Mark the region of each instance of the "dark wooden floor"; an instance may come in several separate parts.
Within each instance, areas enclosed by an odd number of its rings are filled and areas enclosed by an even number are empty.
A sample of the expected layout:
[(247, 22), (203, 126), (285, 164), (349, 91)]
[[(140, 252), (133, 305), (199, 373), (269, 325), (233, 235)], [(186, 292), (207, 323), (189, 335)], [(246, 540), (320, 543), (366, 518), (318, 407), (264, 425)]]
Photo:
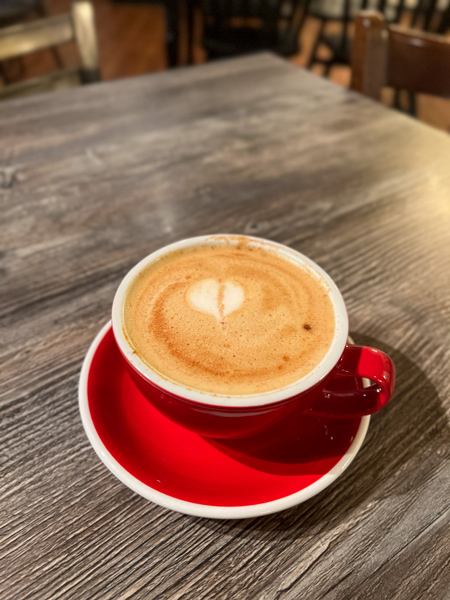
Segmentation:
[[(102, 79), (109, 80), (160, 71), (167, 68), (164, 37), (165, 33), (165, 11), (163, 6), (157, 3), (122, 3), (109, 0), (92, 0), (96, 14), (96, 22), (100, 51)], [(418, 97), (418, 117), (425, 122), (450, 132), (450, 100), (428, 97)], [(306, 66), (314, 40), (318, 30), (319, 22), (309, 17), (301, 34), (301, 52), (289, 60), (300, 66)], [(55, 65), (50, 53), (42, 52), (26, 58), (26, 70), (28, 75), (39, 74), (53, 69)], [(334, 67), (329, 78), (338, 84), (348, 86), (350, 78), (350, 69), (346, 67)], [(76, 50), (71, 43), (61, 49), (61, 54), (67, 66), (75, 66), (77, 62)], [(48, 0), (47, 4), (51, 13), (67, 12), (71, 4), (71, 0)], [(195, 63), (202, 63), (206, 57), (198, 42), (195, 49)], [(197, 23), (196, 39), (200, 39), (200, 23)], [(322, 67), (318, 65), (312, 69), (320, 75)], [(183, 52), (180, 61), (184, 62)]]

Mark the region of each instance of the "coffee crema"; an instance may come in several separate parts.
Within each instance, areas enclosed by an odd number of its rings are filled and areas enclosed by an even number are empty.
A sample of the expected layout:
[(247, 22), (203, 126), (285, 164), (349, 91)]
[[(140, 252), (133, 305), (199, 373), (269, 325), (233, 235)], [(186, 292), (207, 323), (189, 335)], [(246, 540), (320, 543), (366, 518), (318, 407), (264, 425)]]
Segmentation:
[(142, 360), (161, 375), (190, 388), (222, 395), (239, 395), (258, 394), (283, 388), (306, 376), (321, 362), (330, 347), (335, 331), (335, 315), (326, 283), (308, 268), (290, 261), (274, 251), (243, 242), (206, 245), (171, 252), (147, 267), (135, 278), (126, 295), (124, 307), (124, 328), (130, 344)]

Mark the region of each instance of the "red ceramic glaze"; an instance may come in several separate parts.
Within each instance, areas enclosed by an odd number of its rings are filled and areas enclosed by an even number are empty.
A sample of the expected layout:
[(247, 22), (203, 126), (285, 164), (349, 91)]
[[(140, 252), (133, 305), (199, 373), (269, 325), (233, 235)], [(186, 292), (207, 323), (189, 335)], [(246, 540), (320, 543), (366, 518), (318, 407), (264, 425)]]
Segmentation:
[[(343, 354), (338, 364), (335, 368), (323, 391), (318, 397), (308, 412), (317, 416), (330, 416), (336, 418), (345, 418), (361, 416), (372, 414), (383, 408), (392, 399), (395, 383), (395, 367), (390, 358), (382, 351), (369, 347), (347, 344)], [(367, 387), (364, 386), (363, 377), (375, 383)]]
[(180, 425), (203, 436), (220, 439), (228, 439), (248, 436), (263, 430), (279, 422), (295, 409), (305, 410), (310, 407), (318, 393), (317, 386), (308, 393), (297, 397), (293, 403), (292, 398), (272, 404), (252, 407), (229, 407), (213, 406), (198, 402), (188, 400), (168, 393), (143, 377), (124, 357), (125, 363), (133, 380), (144, 396), (161, 412)]
[[(381, 351), (367, 347), (347, 344), (339, 362), (326, 378), (303, 393), (272, 404), (238, 407), (214, 406), (186, 399), (167, 392), (145, 378), (123, 355), (123, 359), (133, 380), (144, 396), (161, 412), (178, 424), (203, 436), (219, 439), (231, 439), (253, 435), (280, 422), (293, 411), (302, 412), (312, 415), (346, 419), (359, 417), (375, 413), (388, 403), (393, 394), (395, 379), (395, 368), (390, 358)], [(375, 384), (368, 387), (364, 387), (362, 378), (371, 379)]]
[[(160, 412), (140, 391), (133, 382), (116, 344), (110, 327), (96, 346), (91, 362), (87, 364), (87, 401), (90, 417), (100, 440), (94, 446), (101, 457), (103, 453), (101, 446), (105, 447), (115, 461), (142, 484), (167, 496), (191, 503), (220, 507), (247, 507), (277, 500), (304, 490), (327, 476), (328, 485), (337, 475), (330, 479), (329, 473), (345, 455), (360, 428), (361, 418), (355, 418), (346, 420), (305, 416), (295, 409), (287, 421), (258, 435), (238, 440), (215, 440), (207, 439), (181, 426)], [(198, 511), (183, 508), (183, 512), (202, 514)], [(80, 388), (80, 399), (85, 392)], [(346, 460), (342, 471), (350, 460)]]
[[(123, 318), (123, 309), (127, 291), (141, 271), (170, 252), (205, 244), (236, 243), (242, 238), (225, 234), (220, 236), (202, 236), (176, 242), (149, 255), (131, 269), (122, 281), (115, 295), (112, 310), (112, 324), (115, 339), (137, 387), (157, 409), (176, 423), (198, 434), (217, 439), (236, 439), (256, 434), (283, 421), (294, 411), (336, 418), (354, 418), (373, 413), (382, 408), (392, 397), (395, 377), (394, 365), (384, 353), (374, 349), (346, 344), (348, 337), (348, 319), (343, 298), (335, 284), (327, 274), (309, 258), (285, 246), (264, 240), (246, 236), (249, 244), (266, 248), (270, 245), (272, 251), (314, 272), (326, 285), (336, 315), (334, 336), (325, 356), (308, 375), (286, 387), (259, 395), (233, 396), (214, 394), (189, 388), (167, 378), (145, 363), (132, 347), (125, 333)], [(376, 382), (369, 387), (364, 387), (363, 377)]]

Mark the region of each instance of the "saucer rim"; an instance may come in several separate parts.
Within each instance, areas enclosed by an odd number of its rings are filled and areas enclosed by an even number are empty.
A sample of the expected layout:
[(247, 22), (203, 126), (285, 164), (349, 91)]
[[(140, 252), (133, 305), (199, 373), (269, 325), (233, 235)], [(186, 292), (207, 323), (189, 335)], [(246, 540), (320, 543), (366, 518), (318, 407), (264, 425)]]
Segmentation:
[(115, 477), (134, 492), (162, 507), (192, 516), (219, 519), (242, 519), (267, 515), (291, 508), (309, 499), (322, 491), (337, 479), (348, 467), (356, 456), (364, 441), (370, 421), (370, 416), (363, 416), (354, 439), (347, 451), (335, 465), (318, 480), (295, 493), (264, 503), (239, 506), (227, 506), (200, 504), (182, 500), (156, 490), (132, 475), (110, 454), (96, 430), (90, 414), (87, 389), (88, 377), (93, 358), (98, 347), (108, 331), (112, 327), (110, 319), (101, 329), (92, 342), (85, 356), (80, 374), (78, 390), (78, 401), (82, 424), (89, 441), (99, 458)]

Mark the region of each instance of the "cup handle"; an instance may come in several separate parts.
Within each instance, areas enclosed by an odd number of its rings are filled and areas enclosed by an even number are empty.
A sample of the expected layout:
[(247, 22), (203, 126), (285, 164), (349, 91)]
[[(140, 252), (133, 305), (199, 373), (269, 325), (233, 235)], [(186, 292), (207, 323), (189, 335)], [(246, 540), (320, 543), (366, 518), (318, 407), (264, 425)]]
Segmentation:
[[(395, 382), (395, 368), (391, 359), (381, 351), (370, 347), (347, 344), (341, 358), (336, 366), (332, 375), (321, 394), (307, 413), (316, 416), (324, 416), (338, 418), (354, 418), (375, 413), (384, 407), (392, 398)], [(373, 382), (369, 387), (364, 386), (363, 378), (367, 378)]]

